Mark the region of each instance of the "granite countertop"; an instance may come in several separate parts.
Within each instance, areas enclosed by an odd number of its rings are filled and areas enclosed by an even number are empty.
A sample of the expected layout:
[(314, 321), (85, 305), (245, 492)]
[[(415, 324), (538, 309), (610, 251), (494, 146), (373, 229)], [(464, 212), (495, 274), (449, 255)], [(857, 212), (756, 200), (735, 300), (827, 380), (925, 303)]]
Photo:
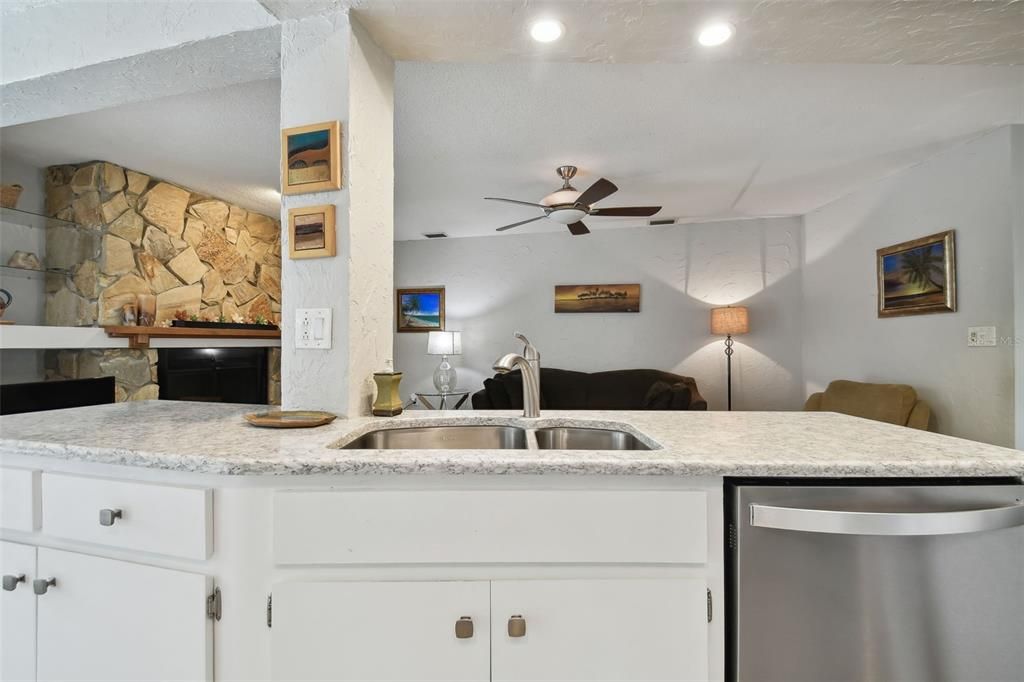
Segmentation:
[[(831, 413), (817, 412), (655, 412), (546, 411), (539, 420), (527, 420), (512, 411), (407, 412), (399, 417), (340, 419), (329, 425), (312, 429), (281, 430), (252, 427), (241, 416), (267, 407), (151, 400), (0, 417), (0, 460), (14, 454), (171, 470), (229, 475), (386, 474), (522, 474), (851, 477), (1024, 476), (1024, 452)], [(521, 450), (349, 450), (337, 448), (374, 428), (437, 424), (441, 423), (484, 423), (533, 427), (571, 425), (624, 428), (660, 447), (649, 451)]]

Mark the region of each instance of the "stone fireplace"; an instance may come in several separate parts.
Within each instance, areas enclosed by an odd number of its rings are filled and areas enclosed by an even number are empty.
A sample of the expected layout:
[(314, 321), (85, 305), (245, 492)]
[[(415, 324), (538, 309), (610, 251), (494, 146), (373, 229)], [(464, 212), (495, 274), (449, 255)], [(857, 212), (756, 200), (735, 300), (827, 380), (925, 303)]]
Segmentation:
[[(121, 325), (123, 306), (140, 294), (155, 294), (157, 324), (172, 319), (177, 310), (211, 319), (265, 318), (279, 323), (281, 306), (281, 234), (278, 220), (108, 162), (97, 161), (84, 164), (52, 166), (46, 172), (47, 214), (77, 223), (80, 227), (52, 226), (47, 229), (46, 243), (49, 266), (69, 270), (69, 275), (48, 275), (45, 305), (45, 324), (60, 326)], [(156, 352), (124, 349), (84, 350), (47, 351), (47, 376), (54, 378), (82, 378), (115, 375), (118, 400), (155, 398), (158, 394)], [(279, 402), (279, 369), (271, 374), (269, 402)], [(279, 351), (275, 348), (270, 358), (271, 368), (279, 368)]]

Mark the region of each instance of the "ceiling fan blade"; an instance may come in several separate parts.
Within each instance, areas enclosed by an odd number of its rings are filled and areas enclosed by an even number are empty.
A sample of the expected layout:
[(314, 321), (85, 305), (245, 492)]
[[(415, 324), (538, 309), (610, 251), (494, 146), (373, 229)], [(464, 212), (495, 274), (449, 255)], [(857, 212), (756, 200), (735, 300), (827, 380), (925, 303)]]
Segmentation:
[(524, 205), (533, 207), (537, 207), (542, 209), (546, 209), (547, 207), (543, 205), (535, 203), (504, 198), (490, 197), (484, 197), (485, 200), (491, 200)]
[(575, 203), (584, 206), (589, 206), (609, 196), (618, 190), (617, 186), (605, 178), (600, 178), (595, 182), (576, 199)]
[(635, 216), (652, 216), (661, 210), (662, 207), (646, 206), (648, 207), (626, 207), (596, 208), (591, 210), (589, 215), (602, 216), (622, 217)]
[(537, 217), (522, 221), (496, 228), (496, 231), (500, 232), (522, 225), (536, 221), (547, 217), (543, 215)]
[(567, 226), (572, 235), (577, 236), (586, 234), (591, 233), (589, 229), (583, 222), (577, 221), (577, 222), (569, 224)]

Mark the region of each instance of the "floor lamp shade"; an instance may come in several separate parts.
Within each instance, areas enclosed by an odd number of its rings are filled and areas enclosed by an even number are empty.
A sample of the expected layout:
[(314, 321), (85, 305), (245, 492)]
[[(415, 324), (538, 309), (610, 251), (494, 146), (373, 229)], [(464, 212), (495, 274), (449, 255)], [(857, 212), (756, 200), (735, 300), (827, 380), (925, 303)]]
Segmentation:
[(749, 333), (749, 317), (748, 308), (740, 306), (734, 306), (711, 309), (711, 333), (715, 335), (725, 335), (729, 336)]

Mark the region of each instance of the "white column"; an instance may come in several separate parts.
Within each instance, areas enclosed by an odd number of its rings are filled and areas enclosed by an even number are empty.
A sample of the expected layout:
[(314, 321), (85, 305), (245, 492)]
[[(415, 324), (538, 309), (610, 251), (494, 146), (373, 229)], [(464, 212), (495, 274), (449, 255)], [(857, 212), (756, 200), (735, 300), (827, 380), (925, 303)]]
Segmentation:
[[(336, 208), (337, 256), (330, 258), (295, 260), (289, 259), (287, 229), (282, 230), (282, 405), (287, 409), (325, 409), (347, 417), (369, 413), (373, 373), (392, 357), (393, 289), (393, 62), (347, 14), (341, 12), (284, 22), (281, 35), (281, 128), (335, 120), (342, 121), (342, 190), (282, 197), (282, 227), (287, 226), (288, 208), (332, 203)], [(328, 350), (295, 349), (295, 312), (297, 308), (332, 308), (334, 345)]]

